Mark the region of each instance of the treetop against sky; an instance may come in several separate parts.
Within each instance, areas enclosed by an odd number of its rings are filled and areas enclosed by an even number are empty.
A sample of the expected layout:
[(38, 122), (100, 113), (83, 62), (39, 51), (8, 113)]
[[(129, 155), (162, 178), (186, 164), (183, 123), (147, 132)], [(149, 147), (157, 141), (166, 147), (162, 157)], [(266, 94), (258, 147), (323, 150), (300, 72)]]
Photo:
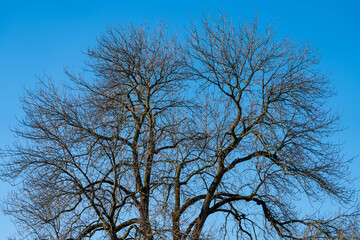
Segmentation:
[[(359, 7), (356, 2), (319, 1), (315, 3), (306, 0), (300, 4), (286, 1), (255, 1), (251, 3), (226, 1), (219, 3), (215, 1), (171, 3), (159, 2), (155, 4), (137, 2), (137, 4), (108, 2), (104, 4), (95, 1), (91, 1), (86, 4), (72, 3), (41, 3), (30, 4), (26, 2), (12, 3), (5, 3), (0, 17), (1, 33), (0, 59), (2, 68), (0, 72), (2, 102), (1, 107), (1, 149), (5, 144), (10, 145), (14, 139), (8, 128), (16, 126), (15, 114), (20, 119), (24, 117), (18, 97), (24, 87), (32, 89), (37, 81), (34, 75), (42, 76), (44, 72), (53, 79), (56, 85), (67, 78), (63, 70), (64, 65), (71, 72), (78, 72), (86, 58), (81, 52), (87, 52), (87, 48), (93, 49), (97, 45), (96, 38), (101, 42), (101, 36), (106, 36), (106, 26), (112, 26), (118, 23), (128, 27), (131, 22), (136, 26), (146, 23), (151, 29), (157, 25), (159, 19), (169, 24), (172, 33), (177, 31), (181, 40), (184, 33), (190, 30), (190, 18), (199, 28), (201, 17), (210, 13), (218, 17), (218, 10), (222, 10), (234, 23), (250, 21), (256, 13), (262, 30), (272, 22), (277, 31), (276, 38), (281, 39), (289, 35), (304, 47), (307, 42), (321, 53), (322, 57), (318, 67), (334, 87), (337, 93), (326, 102), (343, 117), (341, 123), (348, 128), (332, 137), (333, 142), (345, 142), (342, 152), (345, 160), (358, 155), (359, 135), (358, 116), (360, 111), (355, 103), (359, 101), (358, 91), (360, 86), (358, 79), (360, 75), (358, 66), (360, 53), (357, 44), (359, 39), (358, 14)], [(193, 68), (191, 76), (207, 80), (215, 86), (222, 87), (211, 80), (215, 76), (205, 75)], [(227, 102), (215, 94), (212, 99), (205, 90), (203, 97), (208, 103), (215, 100), (219, 103)], [(205, 147), (200, 140), (209, 134), (199, 133), (192, 146)], [(356, 160), (350, 165), (351, 176), (356, 178), (359, 165)], [(4, 228), (1, 234), (8, 235), (6, 230), (12, 227), (5, 215), (2, 220)], [(205, 58), (188, 49), (187, 56), (197, 61)], [(229, 83), (222, 93), (236, 93), (231, 91), (232, 82)], [(8, 187), (2, 182), (2, 194), (5, 198)], [(247, 98), (254, 113), (258, 110), (255, 104)], [(217, 109), (212, 109), (212, 112), (227, 110), (219, 104)], [(227, 158), (246, 157), (242, 155), (237, 156), (234, 151)], [(319, 93), (315, 88), (310, 91), (315, 98)], [(233, 214), (230, 205), (226, 205), (227, 214)], [(189, 72), (182, 72), (177, 78), (181, 79), (180, 75), (188, 77)], [(207, 208), (206, 201), (201, 200), (203, 209)], [(261, 133), (268, 137), (272, 135), (270, 131)], [(200, 229), (202, 222), (198, 221), (195, 228)], [(234, 166), (227, 161), (224, 168)], [(174, 66), (181, 66), (181, 62), (173, 62)], [(253, 85), (252, 90), (259, 89), (259, 85)], [(302, 48), (298, 51), (305, 53), (307, 48)], [(215, 121), (207, 127), (216, 127)], [(51, 98), (51, 94), (45, 94), (44, 98)], [(244, 110), (242, 114), (250, 114), (249, 110)], [(215, 144), (214, 139), (205, 144)], [(220, 197), (221, 199), (230, 198), (230, 195)], [(199, 46), (193, 45), (193, 49), (199, 50)], [(243, 142), (252, 141), (244, 137)], [(322, 188), (326, 189), (326, 185), (319, 184)], [(354, 185), (357, 189), (359, 185), (356, 181)], [(207, 105), (198, 104), (206, 109)], [(273, 155), (268, 158), (276, 160)], [(230, 113), (229, 117), (237, 118)], [(218, 156), (214, 153), (207, 156)], [(168, 48), (170, 52), (176, 48)], [(149, 145), (141, 145), (146, 149)], [(182, 149), (183, 153), (190, 149)], [(94, 51), (93, 59), (97, 57)], [(297, 85), (291, 85), (294, 90)], [(311, 128), (316, 125), (306, 125)], [(240, 127), (234, 129), (240, 132)], [(264, 161), (261, 166), (267, 166)], [(165, 120), (161, 117), (163, 125)], [(307, 144), (311, 143), (310, 137)], [(198, 62), (199, 66), (204, 63)]]

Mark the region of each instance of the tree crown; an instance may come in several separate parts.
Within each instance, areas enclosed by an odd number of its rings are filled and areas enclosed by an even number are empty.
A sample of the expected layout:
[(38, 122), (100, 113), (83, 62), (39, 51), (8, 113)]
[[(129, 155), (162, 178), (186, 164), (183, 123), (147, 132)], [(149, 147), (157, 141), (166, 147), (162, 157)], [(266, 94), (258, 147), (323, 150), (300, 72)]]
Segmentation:
[(319, 51), (288, 38), (278, 39), (272, 27), (260, 31), (257, 21), (236, 25), (222, 16), (214, 19), (204, 19), (200, 27), (194, 24), (182, 43), (161, 24), (154, 29), (147, 26), (118, 26), (110, 28), (99, 38), (97, 46), (87, 52), (89, 59), (86, 70), (93, 78), (87, 79), (85, 75), (66, 72), (71, 83), (60, 89), (51, 79), (42, 80), (40, 88), (27, 91), (23, 101), (25, 117), (14, 132), (23, 140), (4, 152), (3, 175), (4, 179), (20, 179), (22, 183), (19, 191), (12, 194), (4, 210), (16, 219), (27, 237), (43, 239), (149, 239), (215, 239), (220, 238), (257, 239), (333, 239), (350, 238), (356, 235), (357, 212), (349, 207), (347, 211), (324, 217), (299, 211), (297, 207), (299, 197), (306, 197), (313, 201), (321, 202), (330, 197), (346, 207), (354, 203), (354, 192), (348, 185), (347, 162), (343, 159), (340, 146), (331, 142), (329, 137), (339, 129), (339, 117), (328, 109), (327, 100), (333, 93), (328, 77), (319, 70)]

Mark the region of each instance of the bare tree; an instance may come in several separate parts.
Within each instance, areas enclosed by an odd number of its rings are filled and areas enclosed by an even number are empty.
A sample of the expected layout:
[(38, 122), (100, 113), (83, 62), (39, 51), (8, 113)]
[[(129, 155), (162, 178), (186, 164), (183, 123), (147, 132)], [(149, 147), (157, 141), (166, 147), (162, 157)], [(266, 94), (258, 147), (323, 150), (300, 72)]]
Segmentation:
[[(330, 142), (329, 137), (339, 129), (338, 116), (329, 111), (326, 102), (333, 93), (327, 77), (319, 71), (319, 52), (290, 38), (278, 39), (271, 27), (261, 31), (256, 21), (239, 25), (233, 24), (223, 16), (213, 21), (204, 19), (201, 27), (194, 25), (182, 43), (162, 26), (154, 30), (146, 26), (112, 27), (100, 38), (96, 47), (88, 51), (89, 60), (85, 73), (77, 74), (67, 72), (70, 82), (59, 88), (51, 79), (41, 79), (39, 88), (27, 91), (23, 99), (25, 115), (15, 132), (22, 140), (4, 152), (3, 178), (17, 182), (20, 189), (9, 196), (5, 211), (16, 219), (25, 237), (31, 239), (196, 239), (340, 239), (353, 233), (357, 226), (357, 210), (350, 207), (355, 203), (353, 190), (348, 187), (347, 161), (342, 158), (340, 146)], [(299, 199), (305, 197), (312, 202), (323, 202), (328, 199), (334, 200), (346, 210), (322, 217), (321, 212), (299, 211)]]

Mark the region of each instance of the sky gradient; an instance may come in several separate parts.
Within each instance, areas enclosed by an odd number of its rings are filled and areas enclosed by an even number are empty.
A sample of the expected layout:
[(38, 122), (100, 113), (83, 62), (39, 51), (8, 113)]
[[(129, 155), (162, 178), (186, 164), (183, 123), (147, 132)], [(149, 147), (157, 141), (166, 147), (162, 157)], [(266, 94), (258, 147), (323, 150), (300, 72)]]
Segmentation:
[[(159, 20), (166, 21), (171, 27), (181, 29), (189, 24), (189, 20), (198, 21), (205, 14), (217, 14), (220, 10), (235, 21), (251, 19), (256, 14), (262, 27), (272, 23), (276, 25), (280, 36), (293, 36), (295, 40), (307, 42), (319, 49), (322, 54), (321, 68), (324, 72), (328, 72), (337, 92), (336, 96), (332, 98), (329, 104), (342, 115), (342, 124), (347, 128), (335, 137), (334, 141), (344, 142), (344, 153), (348, 158), (360, 155), (360, 0), (296, 1), (285, 0), (259, 1), (231, 0), (183, 1), (82, 1), (20, 1), (1, 1), (0, 13), (0, 149), (15, 140), (9, 128), (16, 126), (16, 119), (23, 116), (19, 99), (24, 88), (34, 86), (37, 76), (50, 75), (57, 81), (64, 80), (63, 67), (80, 69), (86, 57), (82, 52), (95, 45), (97, 36), (104, 32), (107, 25), (117, 24), (142, 23), (155, 24)], [(15, 229), (8, 217), (0, 213), (0, 239), (6, 239)], [(352, 177), (360, 177), (360, 159), (356, 157), (351, 166)], [(10, 188), (6, 183), (0, 181), (0, 199), (5, 198)], [(356, 187), (360, 190), (360, 181), (356, 180)]]

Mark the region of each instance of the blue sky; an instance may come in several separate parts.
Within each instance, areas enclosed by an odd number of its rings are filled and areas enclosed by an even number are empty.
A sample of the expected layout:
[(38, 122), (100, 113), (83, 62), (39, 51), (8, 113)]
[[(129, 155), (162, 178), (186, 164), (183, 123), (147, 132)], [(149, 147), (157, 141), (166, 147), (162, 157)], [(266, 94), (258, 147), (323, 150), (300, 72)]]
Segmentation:
[[(203, 14), (216, 13), (221, 10), (234, 20), (246, 20), (257, 14), (262, 25), (264, 26), (273, 22), (278, 26), (278, 35), (283, 36), (292, 35), (295, 39), (308, 42), (323, 53), (322, 65), (324, 71), (329, 72), (338, 94), (331, 100), (330, 105), (342, 115), (342, 123), (347, 129), (333, 140), (344, 142), (344, 153), (349, 157), (360, 155), (360, 7), (360, 1), (356, 0), (311, 0), (292, 1), (288, 0), (246, 0), (229, 1), (231, 0), (183, 1), (105, 1), (67, 1), (36, 1), (2, 0), (0, 6), (0, 148), (14, 140), (9, 128), (16, 124), (16, 116), (21, 118), (22, 114), (19, 99), (24, 87), (32, 86), (36, 81), (36, 75), (48, 74), (59, 80), (64, 80), (63, 67), (79, 68), (86, 59), (82, 52), (95, 44), (97, 36), (105, 30), (106, 26), (116, 23), (147, 23), (154, 24), (160, 19), (166, 21), (172, 26), (180, 29), (187, 25), (190, 19), (199, 20)], [(0, 214), (0, 239), (4, 239), (15, 229), (7, 216)], [(360, 158), (356, 158), (351, 166), (352, 177), (360, 177)], [(0, 182), (0, 198), (4, 198), (9, 188), (7, 184)], [(360, 189), (360, 179), (355, 185)]]

